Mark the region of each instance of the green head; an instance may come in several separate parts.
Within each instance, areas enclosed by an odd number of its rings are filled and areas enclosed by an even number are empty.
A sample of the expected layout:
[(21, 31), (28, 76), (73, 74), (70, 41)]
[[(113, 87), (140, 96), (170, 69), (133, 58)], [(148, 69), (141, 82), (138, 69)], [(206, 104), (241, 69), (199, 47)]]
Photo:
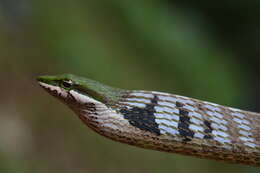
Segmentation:
[(89, 102), (89, 100), (96, 101), (100, 102), (106, 105), (113, 105), (120, 97), (123, 90), (110, 87), (95, 81), (85, 78), (77, 76), (70, 74), (62, 74), (64, 75), (48, 76), (41, 76), (37, 78), (38, 81), (40, 85), (52, 95), (60, 99), (66, 103), (70, 105), (76, 104), (77, 105), (84, 104)]

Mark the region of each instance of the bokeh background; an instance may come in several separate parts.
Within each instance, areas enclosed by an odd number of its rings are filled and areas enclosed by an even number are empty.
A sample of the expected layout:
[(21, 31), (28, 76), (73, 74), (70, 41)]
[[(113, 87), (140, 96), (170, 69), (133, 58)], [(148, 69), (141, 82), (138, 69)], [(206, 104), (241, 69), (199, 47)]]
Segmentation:
[(70, 1), (46, 0), (42, 1), (24, 0), (0, 0), (0, 74), (1, 78), (0, 91), (1, 95), (0, 104), (0, 173), (58, 173), (94, 173), (141, 172), (162, 173), (166, 172), (187, 173), (232, 173), (258, 173), (260, 169), (245, 166), (233, 165), (172, 154), (146, 150), (114, 142), (100, 136), (89, 129), (66, 107), (50, 96), (37, 85), (35, 78), (37, 75), (71, 73), (88, 77), (116, 87), (132, 89), (158, 90), (201, 99), (254, 111), (260, 111), (260, 82), (259, 77), (260, 67), (260, 1), (224, 0), (215, 1), (201, 0), (197, 1), (183, 0), (170, 1), (166, 0), (133, 0), (129, 1), (115, 0), (108, 1), (102, 0), (78, 0)]

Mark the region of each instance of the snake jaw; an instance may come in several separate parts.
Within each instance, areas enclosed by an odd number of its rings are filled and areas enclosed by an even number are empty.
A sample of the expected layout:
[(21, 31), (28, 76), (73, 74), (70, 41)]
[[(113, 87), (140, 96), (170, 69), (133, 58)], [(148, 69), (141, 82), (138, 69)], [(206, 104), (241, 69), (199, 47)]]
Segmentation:
[(47, 83), (41, 82), (39, 82), (39, 85), (44, 89), (50, 94), (60, 99), (66, 99), (68, 96), (68, 91), (67, 91), (64, 89), (58, 86), (52, 85)]

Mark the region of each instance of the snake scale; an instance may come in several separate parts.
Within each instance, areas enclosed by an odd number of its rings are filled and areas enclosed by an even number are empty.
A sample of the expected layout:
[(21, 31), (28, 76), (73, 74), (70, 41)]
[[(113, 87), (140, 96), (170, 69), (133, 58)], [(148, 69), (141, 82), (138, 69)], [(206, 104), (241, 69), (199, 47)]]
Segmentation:
[(160, 92), (139, 90), (126, 90), (113, 88), (95, 81), (69, 74), (64, 75), (50, 76), (42, 76), (38, 77), (39, 84), (48, 92), (63, 102), (71, 108), (86, 125), (98, 133), (113, 140), (132, 145), (144, 148), (199, 157), (232, 163), (242, 164), (256, 166), (260, 166), (260, 114), (224, 106), (208, 102), (182, 96)]

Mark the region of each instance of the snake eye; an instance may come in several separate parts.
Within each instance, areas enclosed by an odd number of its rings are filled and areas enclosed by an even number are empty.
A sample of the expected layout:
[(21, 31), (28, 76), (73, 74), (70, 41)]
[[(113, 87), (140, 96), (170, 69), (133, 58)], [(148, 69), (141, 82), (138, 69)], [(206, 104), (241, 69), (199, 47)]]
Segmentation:
[(61, 83), (62, 87), (67, 88), (68, 89), (72, 87), (72, 81), (68, 80), (70, 81), (64, 81)]

